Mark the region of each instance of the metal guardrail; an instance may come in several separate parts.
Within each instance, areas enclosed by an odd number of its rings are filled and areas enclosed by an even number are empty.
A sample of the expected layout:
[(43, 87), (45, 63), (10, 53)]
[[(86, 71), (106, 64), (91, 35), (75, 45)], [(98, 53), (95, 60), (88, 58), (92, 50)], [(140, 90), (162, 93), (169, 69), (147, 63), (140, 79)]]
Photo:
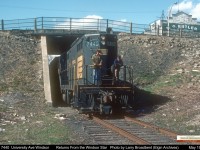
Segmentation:
[[(0, 23), (0, 30), (24, 30), (31, 31), (37, 34), (58, 33), (64, 33), (68, 32), (72, 33), (104, 32), (108, 32), (107, 31), (108, 28), (112, 28), (113, 33), (118, 33), (123, 32), (121, 33), (139, 34), (143, 34), (161, 36), (167, 36), (167, 31), (164, 31), (162, 26), (157, 26), (157, 28), (151, 30), (151, 26), (147, 24), (135, 24), (137, 23), (119, 21), (106, 19), (82, 18), (78, 18), (58, 17), (40, 17), (36, 18), (19, 19), (11, 20), (1, 20)], [(169, 33), (171, 37), (180, 37), (195, 38), (199, 38), (200, 36), (200, 32), (191, 32), (193, 31), (188, 32), (187, 30), (170, 30)]]
[(149, 25), (141, 24), (134, 24), (130, 22), (125, 22), (113, 20), (104, 19), (84, 18), (76, 18), (56, 17), (40, 17), (36, 18), (21, 19), (9, 20), (1, 20), (0, 25), (0, 30), (33, 30), (36, 32), (40, 30), (49, 30), (47, 29), (54, 30), (59, 30), (59, 29), (72, 31), (70, 30), (88, 30), (106, 32), (107, 29), (111, 27), (114, 32), (135, 33), (144, 33), (144, 29)]

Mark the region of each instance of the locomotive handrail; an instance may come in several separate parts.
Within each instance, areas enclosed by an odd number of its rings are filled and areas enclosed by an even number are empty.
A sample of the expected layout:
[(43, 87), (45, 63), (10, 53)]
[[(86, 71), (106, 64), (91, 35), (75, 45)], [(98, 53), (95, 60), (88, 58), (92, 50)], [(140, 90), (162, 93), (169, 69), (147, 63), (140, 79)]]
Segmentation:
[[(124, 65), (119, 68), (123, 69), (123, 71), (120, 71), (122, 78), (123, 76), (123, 81), (127, 81), (127, 75), (128, 77), (129, 82), (133, 84), (133, 67), (131, 66)], [(84, 78), (84, 79), (86, 83), (86, 85), (88, 85), (88, 81), (89, 82), (87, 78), (88, 74), (87, 76), (88, 72), (88, 69), (94, 69), (90, 67), (93, 67), (94, 65), (86, 65), (85, 64), (84, 69), (86, 69), (86, 78)], [(106, 69), (110, 69), (112, 68), (108, 68)], [(91, 81), (90, 84), (92, 84)], [(87, 67), (89, 66), (90, 68)]]

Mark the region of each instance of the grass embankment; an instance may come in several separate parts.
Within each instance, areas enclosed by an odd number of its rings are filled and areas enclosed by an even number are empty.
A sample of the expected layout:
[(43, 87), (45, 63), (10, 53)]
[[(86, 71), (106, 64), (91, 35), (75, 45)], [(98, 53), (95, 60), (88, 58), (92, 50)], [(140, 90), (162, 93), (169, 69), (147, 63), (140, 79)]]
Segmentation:
[(36, 104), (37, 102), (30, 101), (26, 101), (20, 102), (16, 104), (13, 106), (6, 104), (2, 101), (0, 103), (0, 118), (1, 116), (0, 129), (1, 129), (0, 134), (1, 137), (0, 144), (65, 144), (70, 143), (70, 136), (71, 138), (70, 132), (66, 125), (65, 125), (63, 121), (60, 120), (55, 118), (55, 115), (59, 113), (57, 109), (40, 102), (40, 104)]
[[(155, 108), (150, 118), (152, 118), (154, 124), (155, 124), (162, 127), (168, 128), (178, 133), (193, 135), (197, 135), (200, 134), (199, 123), (199, 114), (200, 110), (198, 105), (199, 101), (198, 82), (196, 81), (200, 81), (200, 73), (194, 70), (193, 70), (182, 73), (177, 73), (160, 76), (157, 80), (154, 80), (154, 82), (150, 84), (147, 84), (143, 86), (143, 90), (147, 91), (148, 92), (169, 98), (169, 101), (166, 103), (155, 106), (153, 107)], [(152, 81), (152, 77), (145, 77), (144, 82), (148, 83)], [(160, 101), (164, 100), (162, 98), (158, 100)]]

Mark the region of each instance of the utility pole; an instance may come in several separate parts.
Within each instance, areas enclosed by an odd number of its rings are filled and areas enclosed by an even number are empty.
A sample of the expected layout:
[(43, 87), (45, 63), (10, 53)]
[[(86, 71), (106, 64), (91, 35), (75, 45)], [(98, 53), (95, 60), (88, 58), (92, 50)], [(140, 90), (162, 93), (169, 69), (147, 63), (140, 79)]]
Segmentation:
[(168, 37), (169, 35), (169, 29), (170, 31), (169, 22), (169, 18), (171, 14), (172, 7), (177, 4), (177, 2), (173, 4), (170, 9), (168, 13), (168, 20), (167, 18), (168, 26)]

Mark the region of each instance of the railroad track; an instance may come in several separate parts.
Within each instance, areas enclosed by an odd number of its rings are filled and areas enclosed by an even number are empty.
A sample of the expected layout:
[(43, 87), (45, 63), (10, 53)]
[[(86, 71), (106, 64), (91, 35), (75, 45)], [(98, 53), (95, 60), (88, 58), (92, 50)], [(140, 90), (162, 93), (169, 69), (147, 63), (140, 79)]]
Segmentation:
[[(108, 145), (180, 145), (185, 145), (192, 144), (190, 143), (180, 143), (176, 141), (177, 135), (177, 134), (166, 129), (161, 128), (156, 126), (136, 119), (132, 117), (124, 116), (110, 117), (92, 116), (88, 117), (88, 115), (76, 115), (71, 117), (66, 120), (66, 124), (70, 126), (73, 130), (75, 130), (81, 139), (83, 139), (83, 143), (87, 144)], [(191, 143), (193, 144), (198, 144), (200, 143)]]
[(109, 130), (120, 135), (125, 138), (132, 142), (132, 144), (157, 145), (171, 145), (184, 144), (182, 143), (178, 143), (176, 142), (176, 138), (177, 134), (168, 130), (146, 123), (130, 117), (126, 116), (123, 116), (125, 117), (119, 119), (113, 118), (106, 118), (102, 119), (96, 116), (92, 116), (92, 120)]

